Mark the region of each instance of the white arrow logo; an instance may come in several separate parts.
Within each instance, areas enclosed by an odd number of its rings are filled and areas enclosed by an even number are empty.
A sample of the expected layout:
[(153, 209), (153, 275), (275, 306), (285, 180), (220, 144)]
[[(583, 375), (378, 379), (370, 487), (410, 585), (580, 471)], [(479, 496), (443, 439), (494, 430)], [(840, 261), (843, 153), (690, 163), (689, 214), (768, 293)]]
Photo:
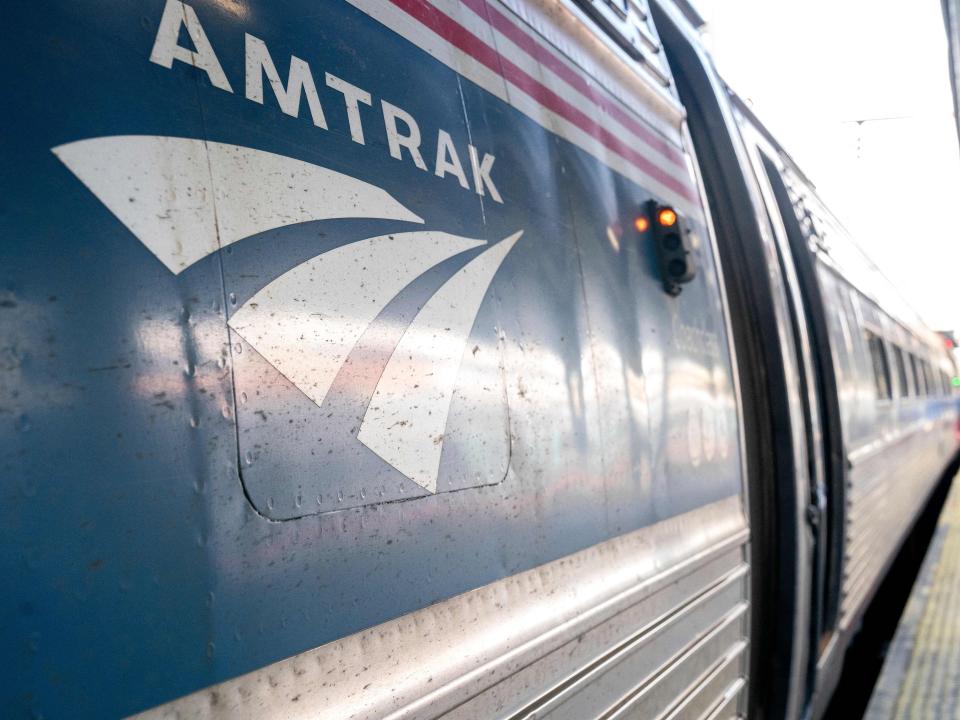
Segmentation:
[[(177, 274), (224, 246), (266, 230), (308, 221), (341, 218), (373, 218), (422, 223), (422, 219), (377, 186), (301, 160), (240, 146), (190, 139), (155, 136), (113, 136), (80, 141), (52, 148), (55, 154), (168, 269)], [(291, 269), (258, 291), (227, 321), (232, 328), (313, 402), (320, 406), (343, 363), (366, 329), (395, 296), (425, 272), (451, 257), (484, 245), (486, 241), (426, 230), (368, 238), (329, 250)], [(430, 493), (436, 492), (444, 432), (461, 362), (479, 309), (499, 267), (522, 234), (522, 230), (479, 253), (448, 279), (427, 301), (404, 332), (378, 382), (357, 434), (359, 441)]]

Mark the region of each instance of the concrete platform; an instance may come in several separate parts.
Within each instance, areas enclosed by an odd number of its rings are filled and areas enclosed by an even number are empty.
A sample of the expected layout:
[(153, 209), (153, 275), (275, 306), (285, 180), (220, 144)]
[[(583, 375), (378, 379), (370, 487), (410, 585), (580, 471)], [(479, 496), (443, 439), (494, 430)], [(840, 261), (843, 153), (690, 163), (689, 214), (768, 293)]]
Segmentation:
[(944, 507), (921, 570), (889, 650), (865, 716), (869, 720), (955, 720), (960, 718), (960, 483), (955, 480)]

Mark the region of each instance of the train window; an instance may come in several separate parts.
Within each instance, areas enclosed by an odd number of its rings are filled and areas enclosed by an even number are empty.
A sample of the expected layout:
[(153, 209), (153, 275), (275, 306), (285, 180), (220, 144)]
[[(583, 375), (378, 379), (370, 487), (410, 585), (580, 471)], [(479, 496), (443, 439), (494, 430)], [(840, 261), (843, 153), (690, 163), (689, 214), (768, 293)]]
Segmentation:
[(900, 397), (905, 397), (911, 394), (909, 389), (907, 371), (904, 356), (904, 352), (898, 345), (892, 344), (893, 354), (897, 373), (897, 377)]
[(927, 394), (934, 395), (934, 387), (931, 366), (927, 360), (921, 360), (921, 364), (927, 390)]
[(866, 339), (864, 334), (854, 331), (862, 325), (861, 310), (861, 303), (857, 291), (845, 284), (845, 290), (840, 293), (842, 308), (846, 316), (850, 331), (851, 348), (855, 371), (855, 377), (865, 382), (870, 372), (871, 363), (868, 357), (869, 352), (866, 347)]
[(917, 395), (922, 395), (926, 393), (925, 383), (923, 378), (919, 360), (914, 354), (910, 353), (909, 356), (914, 381), (915, 393)]
[(839, 386), (844, 387), (848, 385), (848, 378), (854, 377), (856, 373), (852, 363), (854, 351), (852, 338), (843, 302), (843, 295), (842, 288), (836, 281), (831, 273), (826, 271), (821, 266), (819, 276), (822, 290), (828, 303), (835, 297), (840, 308), (839, 312), (827, 314), (828, 330), (830, 334), (830, 343), (833, 354), (835, 370)]
[(882, 400), (891, 399), (891, 382), (889, 365), (882, 338), (869, 330), (864, 330), (873, 366), (875, 386), (878, 398)]
[(841, 334), (843, 341), (843, 349), (846, 356), (848, 367), (850, 364), (849, 357), (853, 356), (854, 352), (853, 340), (853, 336), (850, 330), (850, 322), (847, 318), (853, 316), (849, 301), (849, 297), (845, 297), (839, 287), (838, 293), (841, 303), (841, 310), (837, 315), (839, 319)]

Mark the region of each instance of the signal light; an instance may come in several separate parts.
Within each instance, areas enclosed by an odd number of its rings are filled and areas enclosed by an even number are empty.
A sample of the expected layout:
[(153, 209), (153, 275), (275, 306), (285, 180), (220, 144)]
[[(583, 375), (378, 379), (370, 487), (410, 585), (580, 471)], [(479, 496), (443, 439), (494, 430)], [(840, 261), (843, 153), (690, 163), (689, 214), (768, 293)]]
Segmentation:
[(955, 387), (960, 387), (960, 377), (953, 377), (951, 381), (952, 386)]
[[(697, 268), (693, 245), (693, 239), (681, 218), (672, 207), (661, 205), (651, 199), (645, 206), (645, 212), (636, 216), (634, 227), (639, 231), (651, 228), (654, 247), (657, 255), (660, 274), (665, 292), (673, 296), (679, 295), (682, 289), (682, 284), (690, 282), (696, 275)], [(655, 222), (651, 224), (646, 218), (654, 218)], [(641, 218), (647, 222), (638, 223)]]
[(657, 219), (659, 224), (664, 227), (672, 227), (677, 223), (678, 217), (675, 211), (669, 207), (662, 207), (657, 214)]
[(633, 224), (636, 231), (642, 233), (647, 231), (650, 227), (650, 223), (647, 217), (643, 215), (638, 215), (634, 220)]

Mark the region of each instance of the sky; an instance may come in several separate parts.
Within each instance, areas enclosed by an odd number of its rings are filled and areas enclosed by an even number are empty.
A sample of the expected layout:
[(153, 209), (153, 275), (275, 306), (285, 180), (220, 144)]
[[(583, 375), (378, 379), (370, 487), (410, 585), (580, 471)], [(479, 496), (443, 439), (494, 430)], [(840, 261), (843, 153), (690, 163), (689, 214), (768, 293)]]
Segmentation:
[(722, 76), (756, 113), (815, 184), (821, 197), (922, 318), (934, 329), (960, 330), (960, 158), (949, 79), (947, 43), (939, 0), (804, 0), (693, 0), (707, 22), (703, 37)]

